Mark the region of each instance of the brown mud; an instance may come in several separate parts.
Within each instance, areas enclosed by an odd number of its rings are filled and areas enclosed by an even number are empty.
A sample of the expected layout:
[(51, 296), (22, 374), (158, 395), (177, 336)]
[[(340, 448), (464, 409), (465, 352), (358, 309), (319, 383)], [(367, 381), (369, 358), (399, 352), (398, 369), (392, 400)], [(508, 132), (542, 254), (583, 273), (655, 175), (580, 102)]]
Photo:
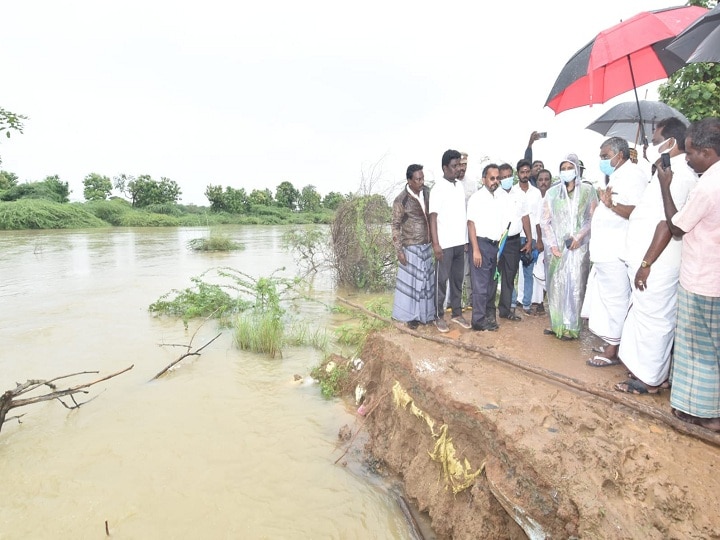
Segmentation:
[(364, 426), (369, 432), (368, 452), (402, 478), (408, 499), (431, 519), (437, 538), (720, 538), (720, 436), (693, 426), (680, 424), (670, 413), (669, 391), (639, 397), (613, 391), (613, 385), (626, 379), (627, 370), (621, 365), (593, 369), (585, 364), (597, 342), (586, 330), (578, 341), (565, 342), (543, 334), (548, 317), (525, 317), (520, 323), (501, 320), (498, 332), (474, 332), (451, 324), (451, 333), (440, 335), (433, 325), (422, 326), (415, 332), (398, 327), (370, 336), (361, 355), (365, 363), (358, 380), (366, 389)]

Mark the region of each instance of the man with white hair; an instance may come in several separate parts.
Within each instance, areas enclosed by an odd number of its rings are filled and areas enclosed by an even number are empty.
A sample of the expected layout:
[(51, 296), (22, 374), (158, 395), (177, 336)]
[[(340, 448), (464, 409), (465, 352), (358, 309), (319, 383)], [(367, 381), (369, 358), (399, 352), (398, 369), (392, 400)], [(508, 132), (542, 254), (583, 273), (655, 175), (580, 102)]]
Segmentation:
[(599, 191), (600, 201), (592, 216), (589, 250), (595, 274), (594, 280), (588, 284), (585, 302), (589, 302), (589, 330), (604, 341), (602, 352), (587, 361), (590, 367), (604, 367), (622, 363), (617, 354), (629, 305), (631, 288), (625, 264), (620, 258), (621, 251), (627, 231), (628, 220), (649, 182), (649, 175), (641, 166), (632, 162), (627, 141), (619, 137), (610, 137), (600, 147), (600, 169), (609, 179), (607, 186)]

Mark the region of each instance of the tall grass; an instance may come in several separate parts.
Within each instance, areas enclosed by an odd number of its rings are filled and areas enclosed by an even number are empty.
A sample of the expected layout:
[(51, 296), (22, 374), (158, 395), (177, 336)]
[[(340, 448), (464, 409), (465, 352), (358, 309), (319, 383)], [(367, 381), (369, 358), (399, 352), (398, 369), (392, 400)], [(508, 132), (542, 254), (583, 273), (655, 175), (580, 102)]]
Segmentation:
[(191, 239), (187, 244), (189, 248), (195, 251), (227, 251), (240, 250), (244, 249), (244, 245), (234, 241), (227, 234), (219, 234), (211, 232), (210, 236)]
[(0, 202), (0, 229), (7, 230), (38, 229), (67, 229), (101, 227), (105, 227), (109, 224), (100, 219), (79, 204), (58, 203), (40, 199), (22, 199), (17, 201), (7, 202)]

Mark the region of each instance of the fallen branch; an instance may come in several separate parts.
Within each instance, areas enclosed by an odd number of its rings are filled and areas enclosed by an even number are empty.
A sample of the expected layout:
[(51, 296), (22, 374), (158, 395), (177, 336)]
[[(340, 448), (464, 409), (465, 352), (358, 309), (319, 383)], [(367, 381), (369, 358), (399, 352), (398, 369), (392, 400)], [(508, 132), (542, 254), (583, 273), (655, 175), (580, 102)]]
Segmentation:
[(365, 414), (358, 428), (348, 442), (345, 451), (335, 460), (334, 464), (337, 464), (347, 453), (352, 446), (354, 441), (364, 426), (366, 420), (371, 414), (380, 404), (384, 398), (388, 396), (392, 391), (388, 391), (383, 394), (377, 398), (371, 409)]
[[(191, 350), (192, 344), (195, 335), (194, 333), (189, 344), (185, 346), (187, 348), (187, 352), (183, 354), (175, 360), (168, 365), (162, 370), (153, 377), (152, 380), (156, 380), (181, 361), (186, 358), (190, 356), (200, 356), (201, 351), (208, 346), (223, 334), (219, 333), (207, 343), (198, 349), (194, 350), (195, 351)], [(177, 345), (171, 345), (174, 346), (179, 346)]]
[[(88, 383), (77, 385), (66, 389), (58, 390), (54, 383), (59, 380), (81, 375), (100, 373), (96, 371), (85, 371), (61, 376), (48, 380), (35, 379), (29, 380), (22, 384), (18, 383), (15, 389), (4, 392), (0, 398), (0, 431), (4, 422), (11, 419), (19, 419), (22, 415), (7, 418), (7, 413), (14, 408), (56, 399), (68, 409), (75, 409), (92, 400), (79, 402), (75, 399), (74, 394), (87, 394), (86, 388), (124, 373), (132, 369), (134, 364), (122, 370)], [(22, 399), (17, 398), (46, 385), (52, 391), (46, 394)], [(74, 405), (69, 405), (60, 398), (69, 396)]]

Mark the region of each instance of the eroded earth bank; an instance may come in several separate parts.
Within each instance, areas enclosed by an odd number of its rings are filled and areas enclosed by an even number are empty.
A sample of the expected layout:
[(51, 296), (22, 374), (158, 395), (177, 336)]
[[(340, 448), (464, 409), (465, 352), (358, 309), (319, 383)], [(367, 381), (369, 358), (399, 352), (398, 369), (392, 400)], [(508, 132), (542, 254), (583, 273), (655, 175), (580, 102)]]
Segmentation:
[(440, 538), (720, 538), (720, 449), (718, 436), (704, 431), (698, 439), (698, 428), (673, 425), (666, 392), (657, 396), (634, 396), (614, 392), (612, 386), (627, 374), (621, 365), (600, 369), (584, 365), (592, 344), (587, 336), (576, 342), (563, 342), (542, 336), (543, 320), (527, 319), (491, 333), (455, 329), (440, 339), (434, 327), (420, 327), (417, 333), (398, 327), (369, 337), (362, 354), (365, 363), (358, 380), (366, 389), (364, 426), (369, 432), (368, 452), (402, 477), (407, 497), (432, 519), (433, 532)]

